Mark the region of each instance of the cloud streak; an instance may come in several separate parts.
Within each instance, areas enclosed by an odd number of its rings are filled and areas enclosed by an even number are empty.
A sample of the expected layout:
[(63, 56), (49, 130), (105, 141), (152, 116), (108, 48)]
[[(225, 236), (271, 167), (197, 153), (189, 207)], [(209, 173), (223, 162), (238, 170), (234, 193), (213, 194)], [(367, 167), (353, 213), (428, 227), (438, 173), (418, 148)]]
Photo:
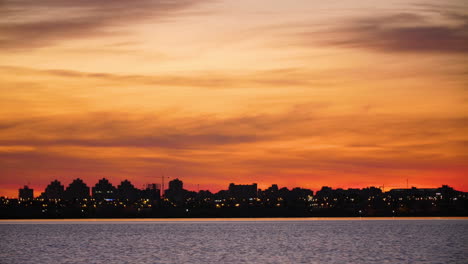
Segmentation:
[[(389, 149), (400, 149), (407, 145), (415, 145), (420, 149), (426, 146), (430, 148), (436, 147), (438, 142), (442, 148), (445, 142), (464, 142), (457, 151), (466, 147), (466, 137), (468, 118), (464, 116), (443, 118), (439, 117), (404, 117), (397, 115), (370, 115), (352, 114), (332, 116), (313, 112), (324, 106), (320, 104), (310, 104), (292, 108), (288, 111), (276, 114), (248, 114), (227, 118), (221, 118), (214, 115), (206, 115), (187, 117), (166, 117), (162, 114), (135, 114), (108, 112), (17, 119), (13, 120), (5, 119), (0, 120), (0, 145), (7, 146), (23, 145), (40, 147), (47, 146), (117, 147), (180, 149), (201, 149), (222, 148), (228, 145), (251, 144), (269, 142), (307, 140), (325, 145), (335, 145), (352, 152), (365, 149), (378, 150), (389, 150), (388, 146), (395, 145)], [(292, 148), (304, 148), (293, 144)], [(411, 149), (403, 149), (409, 153)]]
[(166, 20), (181, 15), (180, 12), (203, 1), (197, 0), (168, 1), (164, 0), (143, 0), (130, 2), (122, 0), (108, 1), (79, 0), (73, 1), (47, 0), (43, 1), (23, 0), (6, 0), (0, 2), (0, 12), (2, 16), (0, 20), (0, 49), (19, 50), (43, 47), (53, 45), (64, 40), (71, 40), (79, 38), (121, 34), (126, 25), (147, 19)]
[[(45, 184), (52, 177), (83, 177), (92, 182), (99, 177), (128, 178), (141, 182), (162, 168), (168, 168), (172, 176), (186, 177), (189, 183), (192, 176), (203, 184), (222, 186), (229, 181), (247, 181), (287, 183), (298, 182), (331, 184), (335, 182), (342, 184), (384, 180), (376, 176), (388, 175), (387, 182), (398, 175), (415, 175), (439, 173), (448, 177), (458, 177), (466, 171), (468, 122), (468, 117), (412, 117), (396, 115), (353, 115), (323, 116), (315, 114), (313, 105), (295, 107), (279, 114), (248, 114), (222, 118), (214, 115), (205, 115), (174, 118), (156, 114), (99, 113), (7, 119), (0, 120), (0, 166), (2, 170), (2, 182), (6, 184), (19, 175), (22, 179), (33, 178)], [(423, 179), (438, 180), (432, 176)]]
[(326, 45), (349, 48), (359, 48), (382, 52), (431, 53), (468, 53), (468, 16), (455, 13), (444, 13), (443, 19), (446, 23), (436, 22), (437, 20), (418, 14), (408, 13), (401, 13), (385, 16), (360, 18), (345, 22), (345, 26), (333, 27), (328, 31), (322, 32), (304, 32), (299, 34), (298, 38), (307, 43), (315, 43), (319, 39), (319, 43)]
[(213, 71), (172, 74), (148, 75), (132, 75), (116, 74), (101, 72), (85, 72), (62, 69), (51, 69), (43, 70), (24, 67), (0, 66), (0, 75), (22, 75), (58, 78), (75, 82), (78, 81), (92, 81), (111, 84), (115, 86), (129, 85), (133, 86), (137, 85), (156, 86), (185, 87), (194, 87), (214, 89), (235, 88), (256, 88), (265, 87), (270, 88), (321, 86), (337, 84), (339, 82), (331, 78), (339, 73), (335, 71), (311, 71), (306, 69), (296, 68), (275, 69), (267, 70), (260, 70), (252, 72), (217, 72)]

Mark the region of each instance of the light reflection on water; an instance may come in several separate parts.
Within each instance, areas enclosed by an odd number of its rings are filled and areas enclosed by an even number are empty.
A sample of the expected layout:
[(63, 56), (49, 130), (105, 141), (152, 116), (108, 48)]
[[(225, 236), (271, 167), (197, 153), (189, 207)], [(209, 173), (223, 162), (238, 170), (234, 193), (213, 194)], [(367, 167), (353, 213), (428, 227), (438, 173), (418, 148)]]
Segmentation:
[(382, 219), (371, 221), (360, 219), (314, 219), (172, 219), (145, 219), (125, 220), (115, 219), (93, 220), (26, 220), (0, 221), (0, 263), (196, 263), (465, 263), (468, 258), (468, 220), (460, 219), (390, 219)]

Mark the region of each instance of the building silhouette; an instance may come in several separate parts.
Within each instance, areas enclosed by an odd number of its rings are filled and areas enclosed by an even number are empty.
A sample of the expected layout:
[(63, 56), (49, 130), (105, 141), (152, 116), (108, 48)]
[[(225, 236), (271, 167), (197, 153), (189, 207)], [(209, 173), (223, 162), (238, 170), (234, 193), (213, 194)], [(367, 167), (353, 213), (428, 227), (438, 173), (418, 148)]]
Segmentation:
[(160, 200), (160, 192), (161, 194), (160, 185), (158, 184), (154, 184), (147, 184), (145, 189), (141, 191), (141, 198), (146, 199), (153, 201), (154, 201)]
[(232, 182), (229, 186), (228, 193), (229, 191), (229, 195), (231, 198), (240, 199), (238, 200), (255, 198), (258, 196), (257, 190), (258, 191), (256, 182), (250, 185), (237, 185), (233, 183)]
[(116, 198), (116, 188), (105, 178), (100, 179), (92, 189), (92, 194), (93, 198), (97, 200), (114, 199)]
[(453, 188), (448, 186), (449, 185), (443, 185), (442, 187), (436, 188), (415, 188), (417, 187), (398, 189), (392, 189), (388, 192), (391, 196), (400, 198), (407, 197), (434, 197), (441, 196), (441, 197), (450, 195), (451, 196), (458, 194), (459, 192), (454, 190)]
[(312, 196), (314, 192), (308, 189), (307, 189), (296, 187), (297, 188), (293, 188), (289, 193), (289, 194), (287, 198), (290, 200), (296, 201), (299, 200), (305, 200)]
[(183, 190), (183, 182), (177, 178), (169, 182), (169, 189), (173, 191), (179, 191)]
[(54, 180), (47, 186), (42, 196), (43, 196), (44, 199), (63, 199), (64, 197), (64, 186), (58, 180)]
[(82, 179), (78, 178), (77, 177), (66, 189), (64, 195), (65, 199), (70, 200), (80, 200), (90, 198), (90, 193), (89, 195), (90, 190), (88, 186), (84, 183)]
[(135, 201), (139, 199), (141, 195), (139, 189), (135, 188), (133, 184), (129, 181), (128, 180), (124, 180), (118, 186), (116, 192), (116, 198), (122, 201)]
[(334, 189), (330, 187), (326, 186), (324, 186), (314, 195), (318, 198), (338, 198), (336, 199), (351, 198), (355, 199), (362, 198), (366, 198), (372, 196), (378, 196), (382, 194), (382, 190), (378, 188), (374, 187), (370, 187), (361, 189), (353, 188), (344, 189), (340, 188)]
[(279, 189), (277, 184), (273, 184), (272, 186), (268, 188), (263, 191), (258, 191), (260, 192), (263, 199), (270, 201), (276, 201), (279, 197)]
[(25, 184), (24, 188), (19, 189), (19, 199), (22, 200), (32, 200), (34, 198), (33, 189), (31, 189), (26, 185)]
[(166, 198), (173, 202), (177, 204), (183, 203), (185, 199), (185, 195), (187, 191), (183, 189), (183, 182), (177, 178), (169, 182), (169, 189), (165, 190), (164, 195), (165, 193), (165, 198)]

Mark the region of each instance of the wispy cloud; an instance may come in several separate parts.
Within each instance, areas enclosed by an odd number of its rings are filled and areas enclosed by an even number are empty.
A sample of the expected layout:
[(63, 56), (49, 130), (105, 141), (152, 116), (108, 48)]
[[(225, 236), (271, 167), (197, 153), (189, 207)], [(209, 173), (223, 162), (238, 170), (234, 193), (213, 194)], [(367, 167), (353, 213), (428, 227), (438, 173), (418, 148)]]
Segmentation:
[(0, 2), (0, 36), (0, 49), (18, 50), (42, 47), (52, 45), (60, 41), (88, 37), (102, 36), (122, 33), (124, 27), (130, 24), (147, 19), (162, 20), (172, 19), (176, 16), (181, 16), (180, 11), (203, 2), (199, 0), (183, 0), (177, 1), (155, 0), (144, 0), (128, 2), (123, 0), (105, 1), (82, 0), (72, 1), (48, 0), (43, 1), (25, 0), (6, 0)]
[[(126, 177), (141, 182), (162, 168), (170, 168), (171, 175), (186, 176), (188, 182), (193, 175), (199, 182), (222, 185), (229, 181), (253, 181), (269, 183), (273, 182), (290, 184), (295, 181), (323, 184), (385, 181), (375, 176), (416, 175), (438, 172), (458, 178), (466, 170), (468, 122), (466, 116), (450, 117), (429, 117), (393, 115), (373, 115), (351, 114), (322, 116), (314, 112), (320, 105), (311, 104), (294, 107), (287, 111), (275, 114), (242, 114), (232, 117), (221, 117), (214, 115), (204, 115), (185, 117), (170, 117), (160, 113), (147, 114), (108, 112), (8, 119), (0, 119), (0, 165), (5, 185), (18, 174), (24, 179), (33, 178), (45, 184), (52, 177), (87, 177), (93, 181), (98, 177), (109, 176), (120, 178)], [(430, 178), (426, 176), (425, 180), (430, 181), (438, 178)], [(281, 181), (283, 175), (288, 178)]]
[(0, 75), (17, 74), (25, 74), (29, 76), (37, 76), (67, 79), (73, 81), (82, 81), (86, 80), (116, 84), (120, 86), (125, 85), (176, 86), (174, 87), (195, 87), (215, 89), (234, 88), (258, 88), (265, 87), (269, 88), (298, 87), (333, 85), (337, 83), (332, 77), (336, 75), (337, 71), (312, 71), (307, 69), (293, 68), (262, 70), (247, 72), (226, 72), (208, 71), (202, 72), (198, 71), (187, 73), (151, 75), (132, 75), (116, 74), (101, 72), (85, 72), (62, 69), (49, 69), (45, 70), (22, 67), (0, 66)]
[[(420, 14), (406, 13), (397, 14), (377, 17), (359, 18), (346, 22), (344, 26), (332, 29), (324, 35), (319, 34), (322, 38), (321, 43), (328, 45), (351, 48), (360, 48), (385, 52), (439, 53), (464, 53), (468, 52), (468, 15), (453, 13), (444, 13), (443, 17), (444, 23)], [(302, 39), (307, 40), (310, 36), (310, 41), (317, 37), (317, 34), (302, 33)]]
[[(466, 142), (467, 116), (451, 117), (404, 117), (397, 115), (363, 115), (359, 113), (342, 115), (323, 115), (315, 113), (324, 104), (311, 104), (294, 107), (288, 111), (276, 114), (246, 114), (228, 118), (222, 118), (215, 115), (204, 115), (188, 117), (168, 117), (163, 114), (136, 114), (108, 112), (29, 118), (4, 119), (0, 120), (0, 145), (9, 146), (19, 145), (36, 146), (130, 147), (143, 148), (188, 149), (218, 149), (228, 145), (252, 144), (256, 143), (307, 140), (311, 142), (323, 142), (319, 145), (338, 146), (351, 152), (369, 149), (373, 151), (388, 150), (390, 145), (398, 149), (408, 146), (416, 146), (420, 149), (425, 146), (435, 147), (434, 143), (452, 142)], [(308, 147), (291, 144), (291, 148)], [(273, 147), (282, 144), (272, 144)]]

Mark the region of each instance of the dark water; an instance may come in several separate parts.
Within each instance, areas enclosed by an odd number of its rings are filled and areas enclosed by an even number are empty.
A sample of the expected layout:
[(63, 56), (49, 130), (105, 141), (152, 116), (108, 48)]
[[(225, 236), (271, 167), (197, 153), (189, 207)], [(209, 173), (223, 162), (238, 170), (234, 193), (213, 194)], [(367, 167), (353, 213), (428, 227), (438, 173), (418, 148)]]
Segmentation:
[(468, 220), (346, 220), (338, 221), (233, 221), (177, 222), (165, 221), (144, 222), (120, 221), (98, 222), (0, 222), (0, 263), (146, 263), (390, 263), (468, 263)]

